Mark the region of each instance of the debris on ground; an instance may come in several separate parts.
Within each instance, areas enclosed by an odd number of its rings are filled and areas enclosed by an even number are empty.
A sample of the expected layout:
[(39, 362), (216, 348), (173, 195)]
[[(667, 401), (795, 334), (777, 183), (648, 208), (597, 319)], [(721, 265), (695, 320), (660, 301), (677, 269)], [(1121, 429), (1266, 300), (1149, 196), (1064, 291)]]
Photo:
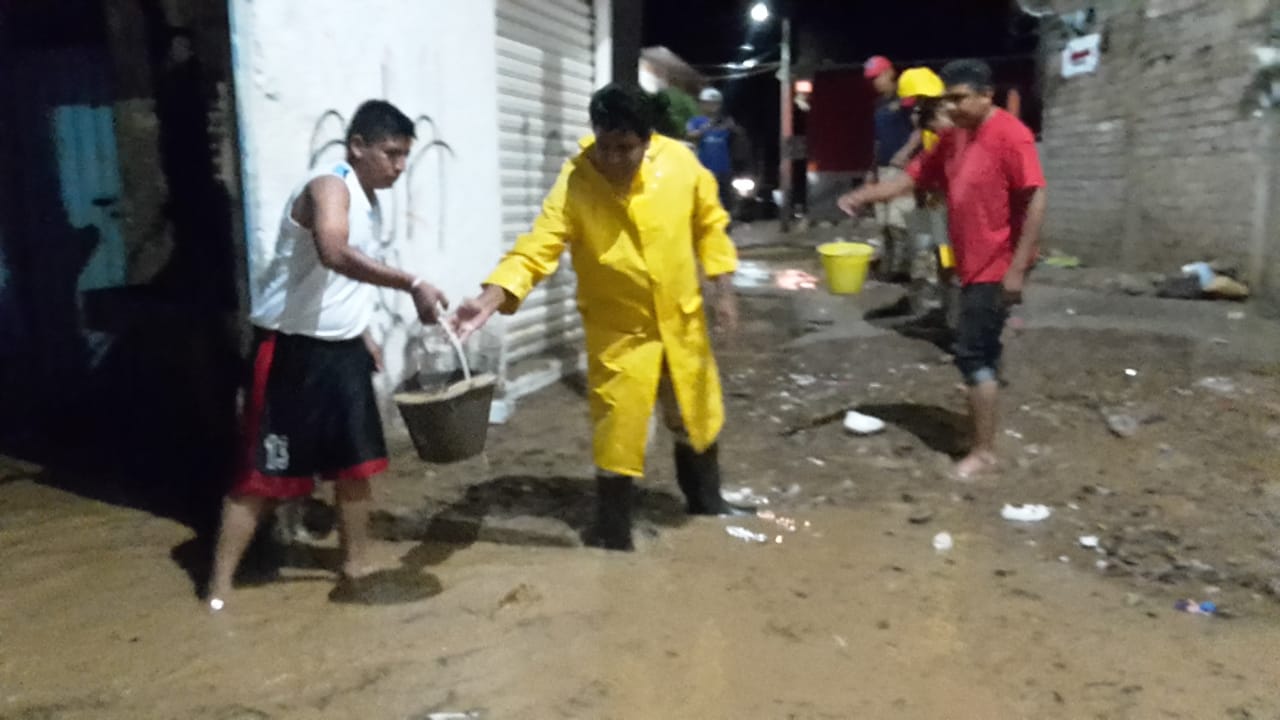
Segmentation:
[(721, 495), (723, 499), (732, 504), (739, 505), (751, 505), (755, 506), (768, 505), (769, 501), (768, 497), (756, 494), (752, 488), (744, 486), (738, 489), (722, 491)]
[(1235, 278), (1231, 270), (1219, 267), (1207, 262), (1195, 262), (1182, 266), (1180, 275), (1165, 277), (1158, 284), (1157, 295), (1164, 298), (1195, 299), (1246, 300), (1250, 294), (1248, 287)]
[(934, 511), (927, 509), (920, 509), (908, 516), (908, 523), (919, 525), (926, 524), (934, 518)]
[(937, 552), (942, 553), (946, 552), (952, 549), (954, 545), (954, 541), (950, 533), (944, 531), (936, 534), (933, 538), (932, 545)]
[(733, 537), (747, 542), (756, 543), (765, 543), (769, 542), (769, 537), (763, 533), (757, 533), (740, 526), (730, 526), (726, 528), (726, 533)]
[(886, 423), (881, 419), (854, 411), (850, 411), (845, 414), (843, 424), (845, 429), (852, 434), (865, 436), (871, 435), (881, 432), (885, 429)]
[(1071, 255), (1055, 249), (1050, 251), (1049, 256), (1042, 261), (1045, 266), (1065, 269), (1074, 269), (1082, 266), (1082, 262), (1077, 256)]
[(1207, 390), (1222, 395), (1233, 395), (1236, 391), (1236, 386), (1234, 382), (1228, 378), (1222, 377), (1212, 376), (1203, 378), (1195, 383), (1195, 387)]
[(1032, 523), (1043, 521), (1051, 516), (1052, 511), (1048, 506), (1040, 504), (1027, 504), (1015, 506), (1007, 503), (1002, 509), (1001, 516), (1008, 521)]
[(1211, 601), (1198, 602), (1190, 599), (1180, 599), (1174, 605), (1174, 609), (1180, 612), (1196, 615), (1213, 615), (1217, 613), (1218, 609), (1216, 604)]
[(1078, 537), (1078, 542), (1081, 547), (1092, 549), (1098, 548), (1100, 540), (1097, 536), (1091, 535), (1087, 535)]
[(1136, 435), (1140, 425), (1139, 421), (1130, 414), (1124, 413), (1110, 412), (1104, 409), (1102, 413), (1108, 428), (1115, 436), (1122, 438), (1130, 438)]
[(1206, 262), (1196, 262), (1181, 266), (1182, 276), (1195, 278), (1199, 283), (1202, 289), (1207, 287), (1212, 281), (1216, 277), (1216, 273), (1211, 265)]
[(1204, 295), (1213, 299), (1232, 300), (1240, 301), (1248, 298), (1250, 294), (1248, 287), (1241, 282), (1225, 276), (1217, 276), (1204, 289)]
[(1197, 278), (1193, 276), (1168, 277), (1158, 283), (1156, 293), (1158, 297), (1169, 299), (1178, 299), (1191, 300), (1201, 298), (1204, 293), (1204, 289)]

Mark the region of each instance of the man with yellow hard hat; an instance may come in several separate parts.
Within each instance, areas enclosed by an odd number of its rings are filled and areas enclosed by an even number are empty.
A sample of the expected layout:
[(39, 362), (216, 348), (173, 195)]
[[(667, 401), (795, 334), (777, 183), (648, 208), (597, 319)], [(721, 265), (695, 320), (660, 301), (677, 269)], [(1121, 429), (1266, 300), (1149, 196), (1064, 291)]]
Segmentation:
[[(930, 308), (940, 308), (945, 316), (949, 316), (949, 289), (954, 260), (948, 240), (945, 201), (937, 192), (918, 192), (919, 208), (907, 218), (917, 242), (910, 267), (911, 287), (909, 294), (915, 313), (923, 314)], [(928, 67), (914, 67), (903, 71), (898, 79), (897, 92), (900, 104), (911, 112), (913, 133), (894, 161), (895, 165), (905, 167), (920, 150), (928, 152), (939, 143), (939, 132), (951, 126), (949, 119), (940, 110), (940, 99), (944, 91), (943, 80)], [(919, 240), (928, 237), (927, 247)]]
[(932, 70), (926, 67), (917, 67), (904, 70), (898, 79), (897, 94), (901, 107), (910, 111), (914, 131), (906, 143), (893, 158), (893, 165), (904, 168), (921, 147), (926, 151), (930, 150), (938, 143), (938, 136), (935, 128), (928, 127), (932, 123), (945, 122), (936, 111), (937, 99), (942, 96), (944, 88), (942, 81)]

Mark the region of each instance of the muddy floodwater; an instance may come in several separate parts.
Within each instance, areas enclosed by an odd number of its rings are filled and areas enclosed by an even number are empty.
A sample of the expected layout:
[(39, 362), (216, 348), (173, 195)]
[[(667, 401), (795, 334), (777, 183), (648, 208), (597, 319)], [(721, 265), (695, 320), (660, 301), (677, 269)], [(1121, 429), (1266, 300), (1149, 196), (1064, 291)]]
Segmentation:
[(445, 587), (436, 598), (403, 606), (345, 607), (326, 602), (327, 574), (291, 571), (282, 582), (241, 591), (231, 612), (211, 617), (198, 609), (186, 574), (165, 559), (186, 530), (170, 523), (19, 482), (4, 489), (2, 640), (0, 718), (178, 718), (429, 718), (432, 712), (476, 710), (500, 718), (1280, 718), (1276, 684), (1280, 626), (1274, 616), (1228, 620), (1177, 614), (1160, 598), (1134, 603), (1123, 588), (1073, 564), (1044, 560), (1018, 532), (968, 521), (953, 528), (954, 548), (941, 555), (931, 547), (932, 528), (913, 526), (893, 511), (834, 509), (804, 513), (794, 533), (766, 520), (749, 524), (771, 540), (758, 545), (729, 538), (720, 520), (700, 521), (670, 530), (629, 558), (574, 548), (527, 548), (490, 544), (434, 549), (447, 558), (427, 568)]
[[(1280, 409), (1276, 369), (1224, 358), (1226, 350), (1259, 337), (1254, 329), (1209, 326), (1204, 343), (1170, 332), (1115, 330), (1072, 295), (1071, 314), (1036, 305), (1023, 312), (1027, 329), (1011, 333), (1001, 441), (1002, 473), (970, 485), (946, 476), (963, 423), (963, 396), (945, 355), (926, 338), (854, 328), (842, 336), (824, 322), (795, 333), (795, 304), (775, 298), (747, 298), (743, 336), (721, 347), (729, 421), (723, 443), (726, 489), (767, 499), (770, 516), (743, 522), (682, 517), (665, 437), (655, 442), (632, 555), (581, 548), (578, 537), (591, 511), (589, 438), (580, 386), (560, 385), (522, 403), (506, 425), (493, 428), (485, 458), (448, 467), (426, 466), (398, 439), (392, 471), (376, 486), (381, 560), (440, 590), (429, 599), (376, 606), (338, 605), (327, 600), (337, 562), (334, 538), (297, 539), (270, 582), (244, 584), (220, 615), (205, 613), (195, 596), (209, 541), (174, 519), (69, 492), (36, 470), (9, 469), (0, 474), (0, 720), (507, 719), (836, 718), (1280, 720)], [(834, 418), (852, 406), (887, 421), (884, 434), (851, 438)], [(1002, 519), (1005, 502), (1050, 506), (1052, 516), (1035, 524)], [(1217, 614), (1196, 616), (1173, 609), (1179, 598), (1215, 602)], [(934, 550), (940, 533), (950, 535), (950, 550)]]

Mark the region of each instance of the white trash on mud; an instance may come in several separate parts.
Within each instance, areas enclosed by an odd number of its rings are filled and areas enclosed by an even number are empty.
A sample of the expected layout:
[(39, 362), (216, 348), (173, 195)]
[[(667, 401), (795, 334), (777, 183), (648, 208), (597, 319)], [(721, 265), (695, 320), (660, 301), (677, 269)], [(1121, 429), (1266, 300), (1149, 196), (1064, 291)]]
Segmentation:
[(1002, 507), (1001, 516), (1008, 521), (1031, 523), (1043, 521), (1051, 516), (1052, 511), (1047, 505), (1033, 504), (1015, 505), (1007, 504)]
[(886, 423), (882, 420), (872, 416), (859, 413), (855, 411), (849, 411), (845, 416), (843, 423), (846, 430), (853, 434), (866, 436), (881, 432), (886, 428)]
[(725, 531), (731, 536), (747, 542), (758, 543), (766, 543), (770, 541), (770, 537), (762, 533), (757, 533), (740, 526), (728, 526)]

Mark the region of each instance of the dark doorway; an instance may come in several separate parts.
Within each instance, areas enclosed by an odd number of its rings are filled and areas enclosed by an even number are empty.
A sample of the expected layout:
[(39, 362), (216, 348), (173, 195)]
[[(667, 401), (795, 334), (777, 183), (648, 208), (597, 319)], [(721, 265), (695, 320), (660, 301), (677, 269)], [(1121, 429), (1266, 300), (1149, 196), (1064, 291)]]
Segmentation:
[(44, 464), (46, 481), (88, 495), (135, 506), (198, 525), (208, 524), (233, 454), (240, 337), (242, 256), (233, 169), (217, 166), (234, 134), (229, 111), (229, 42), (225, 2), (164, 3), (159, 0), (60, 0), (56, 4), (0, 0), (0, 149), (0, 398), (0, 451)]

